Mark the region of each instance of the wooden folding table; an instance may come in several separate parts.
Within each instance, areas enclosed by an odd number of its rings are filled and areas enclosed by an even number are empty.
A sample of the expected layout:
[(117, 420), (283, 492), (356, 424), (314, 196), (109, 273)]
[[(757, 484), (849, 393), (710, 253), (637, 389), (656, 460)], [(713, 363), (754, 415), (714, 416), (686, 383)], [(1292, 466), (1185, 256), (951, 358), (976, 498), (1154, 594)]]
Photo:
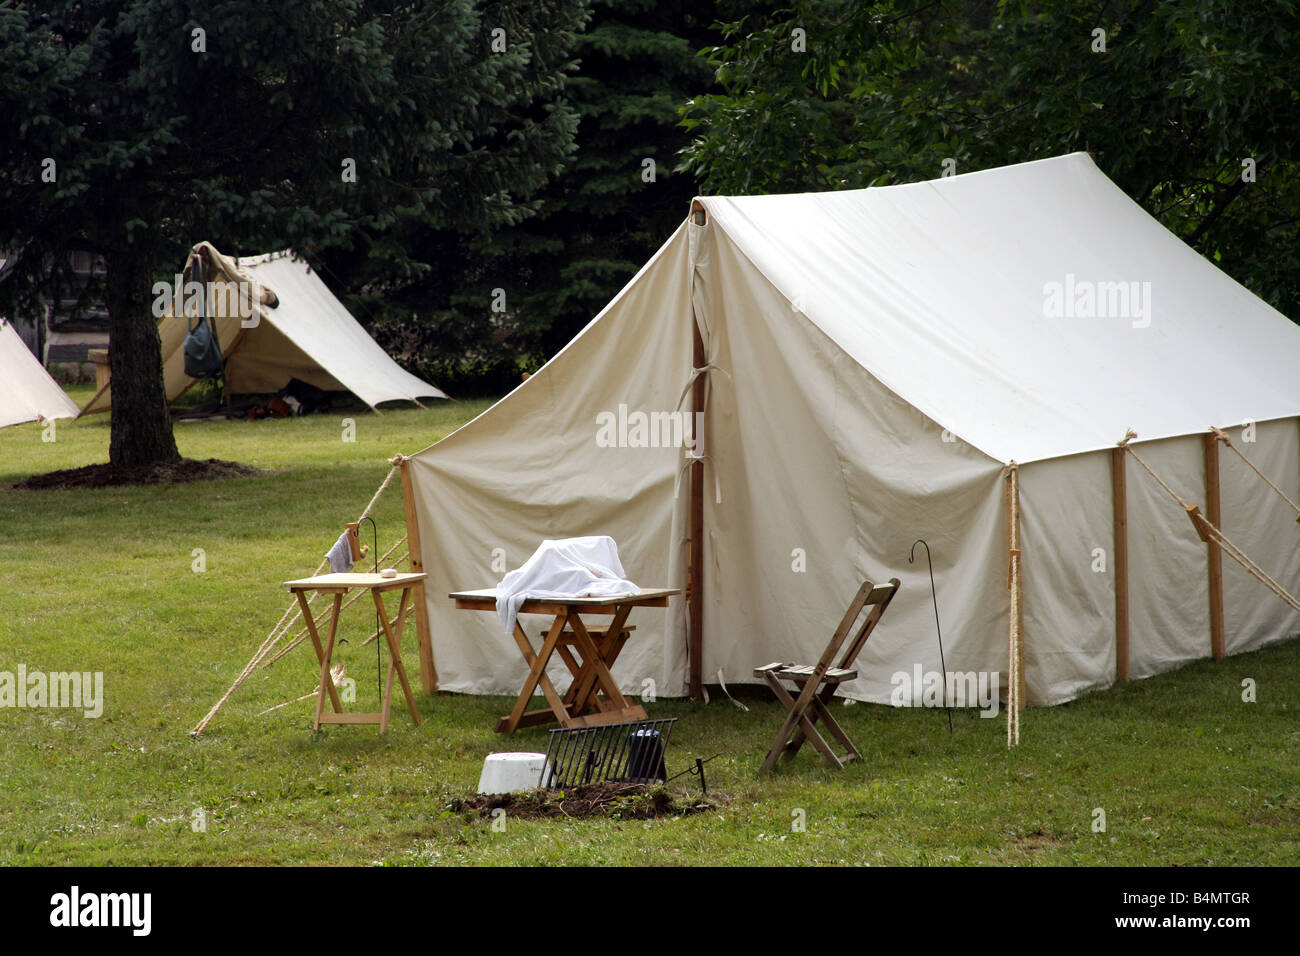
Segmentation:
[[(626, 620), (633, 607), (667, 607), (669, 597), (680, 593), (680, 589), (657, 588), (622, 597), (575, 597), (528, 599), (521, 606), (520, 613), (553, 615), (553, 622), (544, 636), (540, 650), (535, 652), (522, 624), (517, 620), (512, 634), (530, 672), (510, 714), (501, 718), (495, 728), (497, 733), (512, 733), (519, 728), (558, 721), (562, 727), (581, 727), (648, 719), (644, 709), (623, 696), (610, 672), (627, 638)], [(495, 612), (497, 608), (496, 588), (450, 593), (456, 608)], [(565, 696), (559, 695), (545, 670), (553, 654), (558, 654), (574, 678)], [(608, 626), (591, 628), (582, 620), (584, 615), (613, 615)], [(539, 685), (549, 706), (527, 710), (532, 697)]]
[[(425, 579), (425, 573), (400, 573), (392, 578), (373, 573), (333, 573), (285, 582), (285, 586), (297, 597), (306, 627), (315, 648), (321, 670), (313, 728), (317, 731), (322, 724), (379, 724), (381, 734), (387, 731), (395, 676), (399, 678), (414, 725), (420, 724), (420, 718), (401, 658), (401, 637), (407, 615), (411, 608), (410, 598), (414, 586)], [(343, 598), (348, 591), (360, 587), (370, 589), (390, 656), (380, 713), (344, 713), (330, 673), (330, 667)], [(307, 599), (309, 590), (333, 595), (326, 643), (323, 647)], [(402, 592), (396, 620), (390, 623), (383, 601), (383, 593), (401, 588)], [(333, 709), (332, 713), (324, 712), (327, 695)]]

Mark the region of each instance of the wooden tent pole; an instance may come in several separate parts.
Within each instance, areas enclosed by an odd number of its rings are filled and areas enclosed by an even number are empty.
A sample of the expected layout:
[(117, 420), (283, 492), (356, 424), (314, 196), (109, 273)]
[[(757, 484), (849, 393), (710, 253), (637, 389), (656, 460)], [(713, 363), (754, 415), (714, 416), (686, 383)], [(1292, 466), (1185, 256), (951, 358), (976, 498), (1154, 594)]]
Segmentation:
[[(433, 693), (437, 688), (438, 680), (433, 649), (424, 580), (413, 585), (413, 596), (416, 621), (422, 687), (425, 693)], [(424, 572), (418, 518), (415, 506), (414, 492), (409, 469), (409, 458), (401, 457), (400, 466), (410, 566), (411, 573), (420, 573)]]
[(1123, 683), (1129, 681), (1129, 613), (1128, 530), (1126, 475), (1126, 449), (1118, 446), (1111, 453), (1113, 512), (1113, 538), (1115, 587), (1116, 680)]
[[(1223, 594), (1223, 572), (1222, 547), (1212, 535), (1207, 541), (1209, 574), (1209, 604), (1212, 644), (1212, 655), (1215, 660), (1221, 660), (1225, 655), (1225, 628)], [(1216, 529), (1222, 529), (1218, 437), (1211, 432), (1202, 436), (1204, 452), (1207, 497), (1206, 517)]]
[(1023, 641), (1023, 616), (1021, 574), (1021, 545), (1019, 533), (1019, 478), (1017, 462), (1011, 461), (1006, 467), (1004, 474), (1006, 485), (1008, 568), (1007, 586), (1009, 594), (1009, 633), (1006, 701), (1007, 705), (1007, 747), (1019, 746), (1020, 712), (1024, 705), (1025, 691)]
[[(1022, 559), (1022, 547), (1020, 533), (1019, 467), (1013, 460), (1010, 464), (1008, 477), (1009, 515), (1009, 545), (1010, 559), (1009, 586), (1012, 592), (1014, 615), (1013, 629), (1016, 705), (1016, 710), (1023, 710), (1027, 691), (1024, 664)], [(1016, 727), (1017, 744), (1019, 727), (1017, 718)]]
[[(688, 572), (689, 618), (689, 696), (697, 701), (703, 697), (702, 663), (703, 657), (703, 621), (704, 557), (703, 552), (704, 466), (702, 461), (695, 461), (691, 465), (688, 538), (690, 543)], [(703, 368), (707, 363), (704, 343), (692, 309), (693, 345), (693, 368)], [(691, 421), (698, 423), (704, 408), (705, 379), (703, 375), (697, 375), (692, 386), (692, 409), (696, 414)], [(701, 455), (704, 451), (698, 443), (702, 436), (697, 434), (695, 452)]]
[[(689, 668), (688, 691), (691, 700), (703, 699), (703, 665), (704, 519), (704, 461), (694, 461), (690, 468), (690, 494), (688, 510), (688, 529), (689, 551), (687, 579), (689, 650)], [(698, 424), (702, 419), (705, 408), (705, 377), (693, 370), (704, 368), (709, 361), (692, 298), (691, 318), (693, 338), (692, 373), (692, 422)], [(699, 200), (693, 200), (690, 216), (696, 225), (704, 226), (708, 214)], [(701, 445), (703, 435), (695, 433), (695, 455), (704, 455), (706, 450)]]

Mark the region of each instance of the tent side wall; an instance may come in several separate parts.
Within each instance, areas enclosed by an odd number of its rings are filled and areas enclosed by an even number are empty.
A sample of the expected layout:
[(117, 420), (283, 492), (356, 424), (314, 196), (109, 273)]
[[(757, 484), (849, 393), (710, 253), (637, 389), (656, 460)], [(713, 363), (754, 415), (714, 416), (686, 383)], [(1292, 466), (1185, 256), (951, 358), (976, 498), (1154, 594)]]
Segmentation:
[[(1030, 704), (1055, 704), (1110, 685), (1116, 680), (1115, 540), (1109, 451), (1030, 463), (1020, 468), (1025, 609), (1025, 666)], [(1180, 506), (1129, 456), (1127, 462), (1128, 561), (1130, 643), (1128, 661), (1130, 678), (1150, 677), (1212, 654), (1209, 552)], [(1300, 530), (1293, 511), (1238, 456), (1220, 445), (1222, 532), (1282, 584), (1300, 580)], [(1300, 615), (1268, 591), (1267, 587), (1224, 554), (1223, 587), (1226, 653), (1247, 652), (1300, 632)], [(1253, 425), (1255, 441), (1243, 442), (1240, 427), (1229, 431), (1235, 444), (1294, 501), (1300, 496), (1300, 421), (1286, 419)], [(1185, 500), (1208, 511), (1204, 445), (1200, 435), (1134, 443), (1134, 451)]]
[[(1300, 598), (1300, 527), (1291, 508), (1250, 469), (1234, 452), (1220, 445), (1220, 476), (1224, 534), (1285, 588)], [(1252, 575), (1225, 555), (1223, 559), (1225, 633), (1226, 652), (1233, 654), (1254, 650), (1300, 633), (1300, 614), (1289, 608)], [(1255, 441), (1243, 441), (1242, 428), (1228, 429), (1232, 442), (1293, 501), (1300, 502), (1300, 417), (1257, 423), (1252, 437), (1249, 426), (1243, 431)]]
[[(462, 692), (515, 694), (525, 678), (526, 666), (495, 614), (457, 611), (447, 596), (450, 591), (492, 585), (527, 559), (543, 539), (607, 533), (616, 539), (627, 574), (642, 586), (684, 586), (678, 547), (673, 544), (674, 486), (682, 458), (681, 447), (638, 447), (646, 431), (635, 432), (635, 412), (673, 412), (689, 376), (692, 344), (686, 231), (682, 228), (589, 326), (550, 362), (496, 405), (451, 435), (409, 458), (409, 468), (427, 583), (426, 600), (441, 688)], [(678, 596), (667, 609), (637, 609), (629, 619), (638, 629), (614, 668), (614, 677), (631, 692), (644, 692), (650, 679), (658, 694), (672, 695), (685, 686), (684, 600)], [(568, 685), (569, 675), (558, 663), (550, 674), (560, 688)], [(541, 620), (525, 614), (520, 620), (532, 634)], [(601, 430), (611, 416), (615, 423), (612, 434)], [(620, 430), (619, 418), (633, 426)]]
[(231, 321), (234, 336), (243, 333), (229, 354), (229, 389), (236, 394), (268, 393), (278, 391), (293, 377), (327, 391), (347, 391), (347, 387), (327, 371), (314, 359), (296, 345), (276, 327), (267, 322), (262, 322), (255, 328), (240, 330), (237, 322)]

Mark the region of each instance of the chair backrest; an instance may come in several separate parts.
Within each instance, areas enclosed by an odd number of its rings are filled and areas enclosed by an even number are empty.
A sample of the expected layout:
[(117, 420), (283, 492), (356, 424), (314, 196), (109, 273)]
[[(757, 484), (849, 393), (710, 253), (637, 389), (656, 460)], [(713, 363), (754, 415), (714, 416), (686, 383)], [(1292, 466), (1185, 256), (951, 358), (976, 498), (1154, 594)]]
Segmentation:
[(875, 584), (869, 580), (865, 581), (850, 604), (823, 656), (823, 665), (828, 666), (836, 651), (843, 645), (855, 623), (866, 608), (870, 610), (846, 648), (837, 666), (843, 669), (850, 669), (901, 585), (899, 579), (891, 578), (886, 584)]

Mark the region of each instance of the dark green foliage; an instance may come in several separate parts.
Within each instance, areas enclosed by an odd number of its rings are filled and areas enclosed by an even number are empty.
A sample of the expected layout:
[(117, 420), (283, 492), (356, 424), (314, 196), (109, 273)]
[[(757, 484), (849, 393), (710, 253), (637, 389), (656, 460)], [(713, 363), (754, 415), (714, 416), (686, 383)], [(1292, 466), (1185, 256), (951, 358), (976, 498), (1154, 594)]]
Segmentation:
[[(951, 159), (958, 173), (1088, 149), (1105, 172), (1165, 225), (1281, 311), (1300, 318), (1300, 173), (1295, 162), (1300, 135), (1300, 18), (1294, 3), (1254, 4), (1130, 0), (1093, 6), (1063, 0), (961, 3), (899, 0), (866, 4), (802, 0), (776, 13), (739, 19), (725, 27), (726, 43), (706, 52), (723, 92), (694, 98), (683, 113), (695, 137), (680, 166), (698, 175), (709, 192), (734, 193), (850, 188), (936, 178)], [(806, 30), (807, 53), (791, 50), (794, 28)], [(1255, 160), (1257, 181), (1242, 182), (1244, 159)], [(1105, 52), (1096, 51), (1096, 29), (1105, 30)]]
[[(441, 229), (486, 230), (519, 221), (532, 210), (525, 198), (552, 177), (571, 148), (576, 116), (558, 99), (574, 36), (586, 17), (584, 0), (450, 0), (434, 4), (388, 0), (302, 0), (288, 5), (241, 0), (90, 0), (0, 4), (0, 247), (24, 252), (3, 293), (10, 302), (31, 296), (56, 258), (75, 248), (106, 253), (110, 276), (129, 267), (133, 277), (108, 304), (116, 336), (142, 344), (151, 325), (149, 280), (176, 272), (189, 245), (203, 238), (234, 254), (292, 247), (314, 259), (330, 248), (364, 250), (382, 276), (420, 276), (439, 263), (398, 241), (411, 221)], [(157, 349), (122, 365), (114, 354), (114, 431), (159, 391), (126, 387), (160, 377)], [(54, 183), (41, 180), (45, 158), (57, 163)], [(493, 30), (504, 30), (505, 50), (492, 51)]]
[[(535, 196), (536, 216), (497, 229), (469, 221), (413, 227), (399, 240), (436, 266), (410, 281), (391, 282), (354, 305), (359, 313), (379, 315), (380, 341), (391, 349), (416, 356), (417, 369), (456, 395), (497, 391), (516, 385), (522, 371), (536, 368), (590, 321), (685, 218), (696, 187), (692, 177), (671, 172), (677, 152), (687, 144), (687, 134), (676, 125), (679, 104), (709, 83), (709, 69), (694, 54), (710, 35), (712, 4), (657, 3), (652, 0), (596, 0), (588, 28), (578, 36), (573, 54), (580, 64), (564, 90), (568, 103), (580, 118), (575, 151), (560, 176)], [(643, 175), (647, 158), (655, 161), (654, 182)]]

